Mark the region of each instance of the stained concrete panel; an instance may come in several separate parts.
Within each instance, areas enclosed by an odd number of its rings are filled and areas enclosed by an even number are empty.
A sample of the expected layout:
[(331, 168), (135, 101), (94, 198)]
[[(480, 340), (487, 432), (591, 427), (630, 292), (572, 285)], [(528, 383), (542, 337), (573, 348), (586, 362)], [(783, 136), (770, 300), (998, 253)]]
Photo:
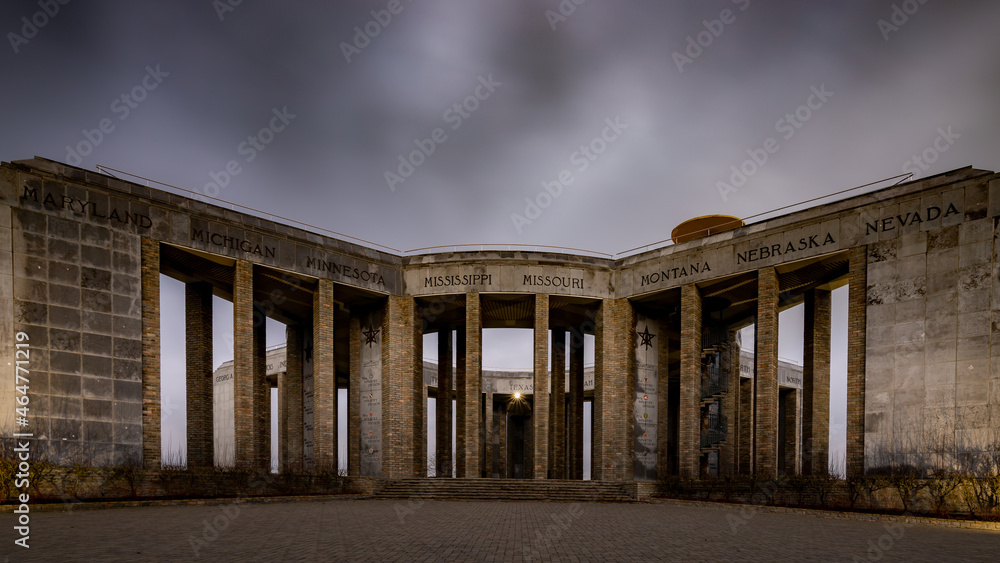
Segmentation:
[[(13, 240), (12, 232), (11, 209), (8, 205), (0, 205), (0, 364), (12, 380), (16, 369), (16, 344), (14, 316)], [(14, 418), (16, 404), (15, 387), (12, 383), (0, 386), (0, 434), (7, 435), (17, 430)]]
[[(869, 462), (876, 462), (875, 457), (889, 455), (919, 464), (942, 463), (950, 467), (957, 463), (956, 443), (981, 452), (992, 447), (984, 433), (964, 432), (964, 421), (975, 419), (979, 425), (989, 420), (991, 339), (993, 332), (993, 282), (994, 237), (992, 220), (984, 217), (984, 189), (981, 183), (970, 183), (956, 189), (946, 189), (936, 194), (923, 194), (917, 206), (924, 209), (919, 230), (910, 229), (914, 219), (906, 220), (907, 213), (919, 213), (912, 201), (897, 202), (879, 208), (879, 242), (869, 245), (869, 268), (866, 418), (874, 424), (866, 428), (866, 439), (873, 443)], [(968, 414), (956, 421), (956, 412)], [(981, 406), (982, 411), (962, 410)]]
[(642, 314), (636, 315), (635, 361), (635, 375), (633, 419), (634, 440), (633, 449), (634, 456), (633, 475), (636, 480), (652, 481), (657, 479), (657, 434), (658, 420), (657, 416), (658, 376), (658, 360), (660, 345), (659, 322)]
[[(6, 245), (12, 256), (8, 283), (23, 289), (13, 301), (14, 314), (0, 316), (14, 321), (13, 329), (27, 332), (36, 349), (32, 363), (35, 370), (30, 413), (39, 449), (59, 463), (85, 455), (95, 456), (92, 463), (110, 463), (136, 460), (140, 452), (141, 396), (136, 383), (139, 361), (140, 326), (138, 322), (116, 322), (116, 318), (138, 320), (140, 288), (133, 280), (139, 280), (137, 223), (128, 214), (129, 202), (99, 196), (75, 186), (52, 181), (28, 182), (20, 194), (19, 208), (6, 210), (10, 223), (26, 230), (14, 253), (13, 241)], [(110, 408), (82, 408), (83, 398), (107, 400)], [(101, 333), (118, 336), (109, 342), (100, 340)], [(108, 412), (119, 428), (109, 425)], [(81, 210), (94, 208), (96, 214)]]
[(381, 334), (382, 320), (382, 311), (368, 313), (361, 318), (361, 346), (360, 355), (361, 369), (360, 392), (360, 474), (364, 477), (380, 477), (382, 473), (383, 447), (383, 409), (382, 405), (383, 393), (383, 363), (382, 345), (383, 339)]

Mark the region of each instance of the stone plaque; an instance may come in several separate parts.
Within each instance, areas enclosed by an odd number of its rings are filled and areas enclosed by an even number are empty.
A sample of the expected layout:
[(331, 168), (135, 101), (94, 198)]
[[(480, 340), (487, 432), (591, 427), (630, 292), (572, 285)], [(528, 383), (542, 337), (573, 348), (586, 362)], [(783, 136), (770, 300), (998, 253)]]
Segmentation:
[(361, 344), (360, 419), (360, 474), (364, 477), (380, 477), (382, 473), (382, 324), (383, 312), (377, 311), (361, 316)]
[(431, 295), (476, 292), (498, 292), (543, 293), (581, 296), (610, 297), (611, 277), (610, 272), (599, 268), (526, 265), (473, 265), (462, 265), (414, 267), (406, 269), (403, 274), (406, 293), (410, 295)]
[(655, 480), (657, 476), (657, 407), (658, 327), (656, 321), (638, 313), (635, 331), (635, 378), (634, 423), (634, 476), (636, 480)]

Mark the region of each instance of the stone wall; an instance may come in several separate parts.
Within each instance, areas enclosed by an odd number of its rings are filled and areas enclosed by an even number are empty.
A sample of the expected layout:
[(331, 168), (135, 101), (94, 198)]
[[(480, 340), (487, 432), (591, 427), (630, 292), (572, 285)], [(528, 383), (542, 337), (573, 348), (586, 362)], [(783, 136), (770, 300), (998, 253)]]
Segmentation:
[[(29, 432), (33, 432), (39, 450), (60, 463), (80, 459), (106, 463), (142, 459), (142, 347), (140, 245), (139, 224), (126, 218), (142, 213), (137, 204), (75, 185), (24, 177), (12, 188), (19, 189), (19, 206), (10, 210), (12, 228), (18, 235), (13, 237), (11, 274), (14, 292), (14, 330), (26, 332), (31, 342)], [(68, 199), (87, 202), (95, 212), (87, 216), (60, 204)]]
[[(0, 365), (7, 366), (13, 371), (16, 365), (14, 318), (13, 270), (13, 255), (12, 251), (13, 241), (11, 208), (3, 204), (0, 198)], [(14, 385), (2, 385), (0, 389), (0, 434), (7, 435), (17, 431), (14, 416), (16, 404), (15, 389)]]
[[(629, 480), (636, 425), (635, 302), (674, 308), (680, 293), (681, 445), (697, 442), (690, 415), (698, 397), (689, 373), (700, 356), (701, 288), (725, 276), (760, 276), (760, 344), (756, 402), (760, 414), (754, 432), (758, 468), (769, 474), (777, 469), (774, 435), (779, 369), (775, 346), (776, 314), (785, 288), (777, 285), (787, 271), (833, 257), (840, 268), (828, 284), (851, 283), (848, 310), (848, 472), (890, 462), (949, 467), (1000, 448), (1000, 346), (998, 272), (1000, 185), (997, 174), (966, 168), (761, 221), (735, 230), (614, 260), (550, 252), (492, 251), (400, 256), (43, 159), (0, 166), (0, 361), (14, 361), (13, 335), (22, 330), (30, 341), (30, 426), (40, 449), (60, 463), (83, 457), (93, 464), (144, 459), (149, 466), (159, 466), (160, 417), (159, 300), (160, 252), (170, 245), (235, 265), (236, 371), (254, 374), (243, 389), (238, 375), (234, 400), (236, 449), (260, 462), (268, 456), (267, 404), (264, 399), (262, 331), (253, 330), (255, 276), (279, 269), (318, 283), (312, 321), (302, 337), (317, 342), (315, 361), (304, 358), (303, 445), (305, 460), (325, 467), (336, 453), (335, 319), (353, 304), (387, 303), (382, 317), (368, 328), (382, 325), (383, 347), (381, 472), (388, 478), (420, 471), (423, 394), (416, 295), (466, 294), (468, 352), (463, 370), (479, 372), (479, 291), (534, 294), (542, 305), (535, 319), (548, 331), (549, 296), (569, 296), (600, 305), (595, 332), (594, 477), (609, 480)], [(545, 401), (536, 406), (535, 474), (547, 467)], [(533, 390), (547, 393), (547, 346), (538, 336)], [(479, 436), (471, 433), (459, 439), (470, 477), (478, 474)], [(15, 391), (0, 388), (0, 431), (11, 433)], [(479, 409), (464, 409), (465, 428), (478, 428)], [(697, 466), (682, 457), (681, 474), (694, 474)], [(471, 401), (480, 392), (455, 390)], [(208, 354), (195, 345), (189, 355)]]
[(873, 212), (880, 216), (903, 216), (922, 212), (924, 221), (880, 233), (879, 240), (868, 245), (867, 268), (867, 374), (864, 430), (867, 467), (895, 464), (941, 468), (958, 467), (970, 454), (999, 449), (994, 429), (1000, 426), (1000, 413), (995, 395), (990, 397), (997, 380), (991, 376), (991, 357), (1000, 353), (990, 345), (1000, 331), (993, 323), (993, 311), (1000, 310), (1000, 300), (993, 291), (996, 237), (993, 218), (988, 215), (989, 185), (980, 179), (951, 186), (941, 191), (895, 201)]

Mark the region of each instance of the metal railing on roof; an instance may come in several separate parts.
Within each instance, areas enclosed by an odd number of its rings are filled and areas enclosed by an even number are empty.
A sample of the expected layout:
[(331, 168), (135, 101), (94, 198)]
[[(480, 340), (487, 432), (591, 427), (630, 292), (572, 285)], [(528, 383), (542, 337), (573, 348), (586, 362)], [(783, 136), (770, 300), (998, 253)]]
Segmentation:
[[(394, 252), (398, 254), (403, 252), (398, 249), (314, 225), (251, 207), (210, 196), (191, 190), (117, 169), (102, 165), (95, 165), (100, 172), (111, 171), (146, 181), (148, 188), (150, 182), (194, 195), (196, 199), (212, 200), (213, 204), (234, 211), (241, 209), (258, 214), (269, 220), (279, 219), (293, 224), (305, 230), (326, 236), (332, 235)], [(117, 178), (113, 173), (108, 175)]]
[[(279, 219), (316, 234), (339, 237), (393, 252), (401, 256), (413, 256), (427, 254), (432, 250), (439, 252), (449, 248), (456, 252), (493, 250), (546, 252), (559, 251), (566, 254), (583, 253), (587, 256), (617, 259), (658, 249), (669, 245), (674, 239), (669, 238), (615, 253), (608, 253), (578, 248), (549, 245), (508, 244), (498, 243), (439, 245), (406, 250), (401, 250), (385, 245), (328, 229), (219, 198), (206, 195), (198, 192), (103, 165), (94, 166), (100, 172), (118, 179), (114, 172), (145, 181), (147, 187), (153, 183), (193, 195), (196, 200), (212, 200), (213, 204), (235, 211), (243, 210), (252, 212), (270, 220)], [(743, 223), (782, 211), (899, 178), (893, 185), (897, 185), (910, 178), (913, 173), (904, 173), (766, 211), (739, 219)]]
[(574, 253), (583, 253), (589, 256), (612, 258), (612, 254), (584, 249), (549, 245), (482, 243), (484, 244), (460, 244), (431, 246), (403, 251), (408, 255), (430, 254), (426, 251), (434, 250), (438, 252), (449, 249), (455, 252), (480, 251), (494, 250), (501, 251), (530, 251), (537, 252), (560, 251), (570, 251), (561, 253), (567, 254)]
[[(899, 178), (893, 185), (897, 185), (902, 182), (911, 177), (914, 173), (904, 173), (835, 192), (795, 203), (741, 218), (740, 221), (744, 223), (748, 223), (750, 219), (758, 219), (762, 217), (803, 205), (850, 192), (856, 190), (892, 180)], [(673, 238), (669, 238), (616, 253), (613, 258), (617, 259), (630, 255), (657, 249), (673, 242)]]

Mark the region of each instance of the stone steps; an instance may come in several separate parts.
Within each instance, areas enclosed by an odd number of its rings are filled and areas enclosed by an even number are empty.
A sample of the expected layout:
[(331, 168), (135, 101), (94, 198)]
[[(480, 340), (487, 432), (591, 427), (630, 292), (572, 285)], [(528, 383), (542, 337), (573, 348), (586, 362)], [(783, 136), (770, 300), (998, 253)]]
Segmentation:
[(491, 479), (429, 479), (386, 480), (374, 496), (380, 499), (472, 500), (524, 500), (578, 502), (630, 502), (635, 500), (635, 492), (623, 483), (592, 481)]

